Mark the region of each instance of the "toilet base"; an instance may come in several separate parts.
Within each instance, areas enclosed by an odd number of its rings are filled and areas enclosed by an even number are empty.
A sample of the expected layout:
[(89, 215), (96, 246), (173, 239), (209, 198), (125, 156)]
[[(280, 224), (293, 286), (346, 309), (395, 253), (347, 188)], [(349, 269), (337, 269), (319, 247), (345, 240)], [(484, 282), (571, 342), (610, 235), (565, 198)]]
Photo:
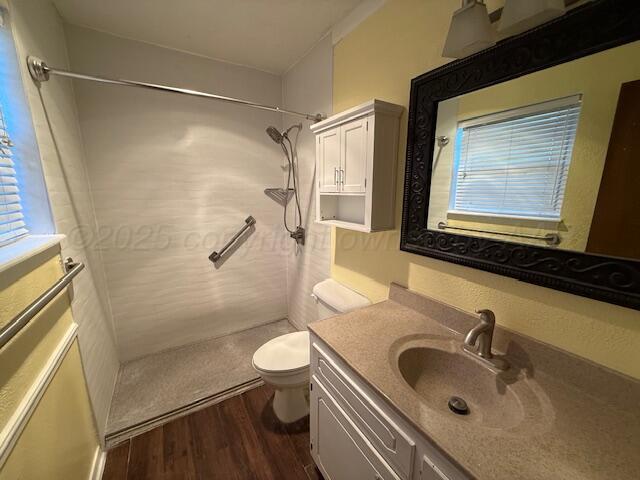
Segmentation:
[(280, 387), (274, 386), (275, 392), (273, 403), (273, 409), (276, 416), (282, 423), (291, 423), (301, 419), (309, 414), (309, 384), (306, 383), (302, 385), (293, 387), (289, 386), (285, 387)]

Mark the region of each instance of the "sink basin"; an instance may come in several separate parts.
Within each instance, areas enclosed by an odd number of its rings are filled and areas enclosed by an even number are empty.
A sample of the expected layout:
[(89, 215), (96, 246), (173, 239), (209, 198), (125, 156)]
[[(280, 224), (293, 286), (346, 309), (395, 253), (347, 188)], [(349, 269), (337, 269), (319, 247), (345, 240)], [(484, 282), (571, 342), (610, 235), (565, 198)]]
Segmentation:
[[(538, 416), (540, 405), (530, 383), (520, 375), (517, 366), (505, 372), (498, 372), (462, 351), (460, 342), (452, 339), (412, 339), (401, 343), (394, 355), (398, 371), (404, 380), (425, 405), (443, 415), (488, 428), (499, 429), (513, 429)], [(454, 396), (462, 398), (468, 406), (468, 415), (455, 414), (448, 406), (449, 399)]]

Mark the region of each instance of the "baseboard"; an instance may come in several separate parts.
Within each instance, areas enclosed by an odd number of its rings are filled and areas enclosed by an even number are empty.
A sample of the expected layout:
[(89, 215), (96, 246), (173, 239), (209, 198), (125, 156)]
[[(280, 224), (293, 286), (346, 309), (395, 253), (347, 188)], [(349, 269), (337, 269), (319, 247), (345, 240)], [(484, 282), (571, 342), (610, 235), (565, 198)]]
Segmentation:
[(17, 407), (15, 412), (11, 416), (5, 426), (0, 432), (0, 469), (1, 469), (14, 447), (50, 383), (53, 379), (56, 373), (72, 344), (77, 336), (78, 324), (72, 323), (43, 368)]
[(111, 448), (131, 438), (139, 435), (171, 421), (218, 403), (264, 384), (261, 378), (257, 378), (246, 382), (213, 395), (203, 398), (184, 406), (124, 429), (107, 434), (105, 440), (107, 449)]
[(91, 472), (88, 480), (101, 480), (103, 475), (107, 453), (100, 446), (96, 448), (96, 452), (93, 460)]

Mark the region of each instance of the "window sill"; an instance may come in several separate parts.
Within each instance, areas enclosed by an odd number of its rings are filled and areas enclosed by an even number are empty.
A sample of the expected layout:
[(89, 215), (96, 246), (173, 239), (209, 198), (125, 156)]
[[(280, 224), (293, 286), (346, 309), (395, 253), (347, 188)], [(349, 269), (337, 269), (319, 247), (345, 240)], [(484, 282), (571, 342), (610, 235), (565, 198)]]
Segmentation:
[(519, 225), (522, 226), (530, 226), (534, 228), (557, 229), (563, 219), (559, 218), (545, 218), (526, 216), (507, 215), (487, 213), (479, 213), (460, 211), (449, 210), (447, 213), (447, 218), (453, 220), (459, 219), (462, 220), (475, 220), (486, 223), (492, 223), (491, 220), (497, 220), (501, 224), (506, 224), (520, 222), (524, 222), (528, 225)]
[(59, 234), (54, 235), (30, 235), (11, 244), (0, 247), (0, 273), (1, 273), (29, 259), (34, 256), (47, 250), (59, 244), (66, 236)]

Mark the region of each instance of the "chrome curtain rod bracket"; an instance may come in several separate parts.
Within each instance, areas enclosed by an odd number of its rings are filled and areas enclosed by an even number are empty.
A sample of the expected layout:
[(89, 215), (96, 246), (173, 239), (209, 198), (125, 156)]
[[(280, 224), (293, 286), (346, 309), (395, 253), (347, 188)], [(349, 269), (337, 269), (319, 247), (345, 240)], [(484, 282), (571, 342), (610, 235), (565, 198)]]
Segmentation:
[(214, 264), (221, 259), (224, 254), (235, 242), (243, 233), (251, 227), (257, 223), (254, 217), (250, 216), (245, 219), (245, 224), (225, 245), (219, 252), (215, 251), (209, 256), (210, 261), (214, 263)]
[(544, 235), (540, 235), (518, 234), (494, 231), (459, 227), (448, 226), (445, 222), (439, 222), (437, 226), (441, 230), (449, 229), (454, 230), (482, 233), (492, 234), (511, 237), (524, 238), (544, 241), (551, 245), (559, 245), (561, 242), (561, 238), (559, 234), (551, 233)]
[(33, 302), (4, 326), (0, 330), (0, 348), (7, 344), (13, 338), (47, 305), (68, 285), (78, 273), (84, 269), (84, 264), (80, 262), (75, 262), (69, 257), (64, 260), (64, 266), (65, 274), (47, 290)]
[(134, 87), (180, 94), (193, 96), (230, 103), (240, 104), (245, 106), (264, 110), (298, 116), (314, 122), (322, 121), (326, 116), (319, 113), (313, 114), (284, 109), (276, 106), (267, 105), (236, 98), (223, 96), (200, 91), (169, 86), (129, 80), (109, 78), (77, 73), (48, 66), (43, 60), (33, 56), (27, 56), (27, 62), (28, 70), (33, 80), (39, 83), (45, 82), (49, 80), (51, 75), (55, 75), (101, 83)]

